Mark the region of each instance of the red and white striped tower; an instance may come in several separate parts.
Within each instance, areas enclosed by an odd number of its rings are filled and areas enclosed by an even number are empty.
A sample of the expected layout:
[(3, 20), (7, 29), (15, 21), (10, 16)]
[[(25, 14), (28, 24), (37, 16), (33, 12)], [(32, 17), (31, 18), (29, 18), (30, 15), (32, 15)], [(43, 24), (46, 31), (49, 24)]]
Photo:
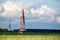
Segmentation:
[(26, 31), (25, 27), (24, 29), (25, 21), (24, 10), (23, 8), (22, 11), (20, 18), (20, 26), (19, 33), (22, 33)]

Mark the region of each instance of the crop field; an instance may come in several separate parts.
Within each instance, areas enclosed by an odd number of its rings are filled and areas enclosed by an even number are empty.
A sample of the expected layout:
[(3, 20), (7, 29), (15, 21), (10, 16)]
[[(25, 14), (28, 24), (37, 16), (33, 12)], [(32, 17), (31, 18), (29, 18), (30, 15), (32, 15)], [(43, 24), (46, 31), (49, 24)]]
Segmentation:
[(52, 35), (0, 35), (0, 40), (60, 40), (60, 36), (58, 35), (54, 35), (56, 36)]
[(14, 32), (11, 33), (7, 32), (3, 32), (1, 33), (0, 31), (0, 40), (60, 40), (60, 33), (30, 33), (32, 32), (28, 33), (27, 32), (22, 34), (18, 33), (14, 33)]

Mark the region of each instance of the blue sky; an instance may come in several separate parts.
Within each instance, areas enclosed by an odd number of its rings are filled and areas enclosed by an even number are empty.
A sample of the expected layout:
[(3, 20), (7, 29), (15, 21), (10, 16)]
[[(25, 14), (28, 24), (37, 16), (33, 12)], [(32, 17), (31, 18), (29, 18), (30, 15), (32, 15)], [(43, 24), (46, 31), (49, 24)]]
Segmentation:
[(60, 0), (42, 0), (44, 1), (40, 0), (0, 0), (0, 28), (9, 28), (9, 20), (11, 20), (10, 24), (11, 23), (12, 30), (15, 29), (19, 29), (20, 25), (20, 17), (22, 8), (24, 8), (25, 14), (25, 21), (26, 23), (25, 28), (30, 29), (55, 29), (60, 30)]

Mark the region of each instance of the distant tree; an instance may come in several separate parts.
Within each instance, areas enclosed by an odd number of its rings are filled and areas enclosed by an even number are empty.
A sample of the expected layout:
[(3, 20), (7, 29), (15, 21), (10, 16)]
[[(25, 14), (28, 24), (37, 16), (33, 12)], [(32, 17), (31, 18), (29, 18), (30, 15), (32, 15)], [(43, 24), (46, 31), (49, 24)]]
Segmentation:
[(0, 33), (2, 31), (1, 27), (0, 29)]
[(13, 32), (18, 32), (19, 30), (18, 29), (14, 29)]
[(0, 29), (1, 31), (1, 27)]
[(2, 29), (2, 32), (8, 32), (8, 29)]

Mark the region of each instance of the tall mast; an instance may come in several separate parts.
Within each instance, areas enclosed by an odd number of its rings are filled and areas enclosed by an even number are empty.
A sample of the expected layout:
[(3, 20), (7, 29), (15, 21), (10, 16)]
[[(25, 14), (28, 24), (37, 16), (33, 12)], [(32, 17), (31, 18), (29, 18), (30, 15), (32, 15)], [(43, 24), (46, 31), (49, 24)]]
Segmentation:
[(9, 18), (9, 31), (11, 31), (11, 20)]
[(20, 18), (20, 26), (19, 33), (22, 33), (26, 31), (24, 27), (25, 23), (25, 18), (24, 13), (24, 9), (22, 9), (22, 12)]
[(24, 9), (22, 9), (23, 19), (23, 25), (25, 25), (25, 20)]

